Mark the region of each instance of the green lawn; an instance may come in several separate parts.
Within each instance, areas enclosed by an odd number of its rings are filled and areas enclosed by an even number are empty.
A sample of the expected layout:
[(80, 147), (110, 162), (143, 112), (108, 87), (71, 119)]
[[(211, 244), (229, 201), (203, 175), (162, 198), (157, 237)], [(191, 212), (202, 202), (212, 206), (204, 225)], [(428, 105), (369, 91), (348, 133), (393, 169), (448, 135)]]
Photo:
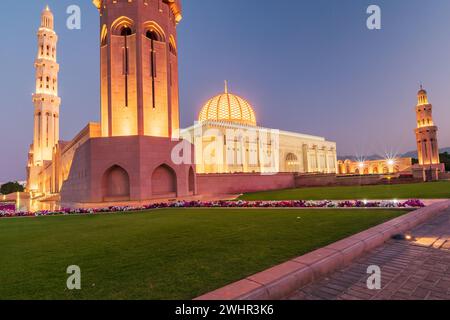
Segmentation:
[[(265, 269), (406, 213), (402, 210), (350, 210), (228, 209), (166, 209), (144, 213), (112, 214), (100, 216), (71, 216), (7, 219), (0, 220), (0, 299), (190, 299)], [(79, 265), (82, 271), (82, 291), (68, 291), (66, 287), (66, 270), (69, 265)]]
[(309, 188), (293, 189), (252, 193), (246, 194), (240, 197), (241, 200), (354, 200), (375, 199), (379, 200), (390, 199), (443, 199), (450, 198), (450, 182), (445, 181), (443, 182), (421, 183), (412, 184), (386, 185), (346, 187), (331, 187)]

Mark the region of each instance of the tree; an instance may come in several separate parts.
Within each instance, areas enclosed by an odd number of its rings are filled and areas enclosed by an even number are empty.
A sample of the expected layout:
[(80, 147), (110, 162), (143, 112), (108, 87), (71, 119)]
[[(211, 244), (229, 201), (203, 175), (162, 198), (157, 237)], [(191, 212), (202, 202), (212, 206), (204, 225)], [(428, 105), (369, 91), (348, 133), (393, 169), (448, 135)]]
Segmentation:
[(0, 186), (0, 193), (5, 195), (17, 192), (24, 192), (24, 187), (20, 184), (17, 182), (9, 182)]
[(450, 154), (447, 152), (445, 152), (440, 154), (440, 162), (445, 164), (445, 167), (446, 171), (450, 171)]

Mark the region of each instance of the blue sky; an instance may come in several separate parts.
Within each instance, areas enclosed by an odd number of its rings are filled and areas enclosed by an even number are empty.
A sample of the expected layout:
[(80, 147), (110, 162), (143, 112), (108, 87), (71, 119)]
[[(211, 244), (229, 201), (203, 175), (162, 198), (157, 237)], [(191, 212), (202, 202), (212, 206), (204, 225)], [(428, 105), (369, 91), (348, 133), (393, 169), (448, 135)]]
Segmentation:
[[(450, 147), (450, 0), (421, 1), (415, 0), (368, 1), (362, 0), (289, 0), (281, 1), (239, 0), (184, 0), (184, 20), (179, 26), (181, 126), (193, 124), (204, 101), (223, 90), (223, 80), (228, 79), (231, 91), (247, 99), (253, 104), (260, 125), (275, 128), (324, 136), (338, 143), (338, 153), (348, 155), (399, 153), (415, 149), (414, 127), (415, 123), (414, 109), (419, 82), (423, 83), (434, 106), (435, 121), (440, 127), (439, 138), (441, 147)], [(36, 53), (36, 35), (41, 11), (48, 2), (55, 15), (57, 31), (60, 37), (58, 59), (61, 66), (60, 78), (61, 112), (61, 139), (70, 139), (89, 121), (99, 121), (99, 93), (98, 13), (89, 0), (2, 0), (1, 20), (6, 30), (2, 33), (0, 95), (2, 137), (0, 147), (0, 181), (24, 178), (28, 145), (32, 141), (33, 109), (31, 95), (34, 89), (34, 74), (33, 63)], [(382, 10), (382, 30), (372, 32), (366, 28), (366, 9), (371, 4), (378, 4)], [(66, 8), (74, 3), (82, 8), (82, 30), (73, 31), (66, 29)]]

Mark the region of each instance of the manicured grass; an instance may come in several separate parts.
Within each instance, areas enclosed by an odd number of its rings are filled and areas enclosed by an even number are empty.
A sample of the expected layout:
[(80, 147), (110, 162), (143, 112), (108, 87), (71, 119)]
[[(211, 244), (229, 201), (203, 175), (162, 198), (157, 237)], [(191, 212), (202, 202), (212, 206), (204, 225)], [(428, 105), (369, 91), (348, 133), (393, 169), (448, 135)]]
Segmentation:
[[(144, 213), (112, 214), (100, 216), (71, 216), (7, 219), (0, 220), (0, 299), (190, 299), (260, 271), (406, 213), (402, 210), (334, 210), (244, 209), (166, 209)], [(81, 266), (82, 278), (82, 291), (70, 291), (66, 289), (66, 270), (69, 265)]]
[(411, 184), (389, 185), (383, 185), (355, 187), (331, 187), (309, 188), (293, 189), (252, 193), (246, 194), (240, 197), (241, 200), (362, 200), (366, 199), (369, 200), (374, 199), (378, 200), (393, 199), (445, 199), (450, 198), (450, 182), (446, 181), (442, 182), (422, 183)]

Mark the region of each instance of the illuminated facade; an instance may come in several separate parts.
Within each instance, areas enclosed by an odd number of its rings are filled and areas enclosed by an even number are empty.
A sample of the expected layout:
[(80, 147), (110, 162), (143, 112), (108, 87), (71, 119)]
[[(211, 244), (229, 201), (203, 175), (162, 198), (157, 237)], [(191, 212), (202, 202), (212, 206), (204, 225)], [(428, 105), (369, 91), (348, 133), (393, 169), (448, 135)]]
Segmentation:
[(417, 128), (415, 131), (417, 140), (418, 154), (419, 165), (435, 165), (440, 163), (437, 135), (438, 128), (434, 124), (432, 114), (432, 104), (429, 103), (427, 93), (422, 87), (418, 93), (418, 103), (416, 107), (417, 123)]
[(199, 114), (199, 121), (193, 126), (181, 131), (181, 136), (195, 145), (196, 171), (200, 174), (231, 173), (275, 173), (279, 172), (302, 173), (337, 173), (336, 143), (327, 141), (321, 137), (266, 128), (258, 126), (255, 113), (249, 102), (242, 98), (229, 92), (227, 83), (224, 93), (216, 96), (206, 102)]
[(411, 174), (412, 166), (412, 158), (394, 158), (392, 159), (369, 160), (361, 161), (351, 161), (353, 160), (338, 161), (338, 174), (343, 175), (385, 175), (400, 174), (402, 173), (407, 174)]
[[(28, 189), (34, 198), (40, 199), (60, 195), (65, 203), (84, 202), (125, 201), (193, 195), (195, 191), (195, 172), (192, 158), (188, 164), (175, 164), (171, 157), (172, 150), (181, 142), (172, 139), (179, 133), (178, 94), (178, 66), (176, 28), (181, 19), (181, 6), (179, 0), (144, 0), (140, 1), (118, 0), (93, 0), (100, 14), (100, 29), (101, 123), (89, 123), (72, 141), (60, 141), (53, 128), (45, 122), (36, 121), (38, 128), (45, 128), (44, 133), (36, 134), (39, 144), (34, 143), (30, 151), (28, 174)], [(39, 110), (48, 110), (53, 115), (60, 114), (54, 106), (58, 106), (56, 74), (58, 69), (56, 62), (56, 35), (53, 31), (53, 17), (47, 8), (42, 14), (42, 24), (39, 34), (39, 46), (44, 45), (44, 56), (40, 53), (37, 62), (38, 88), (34, 97), (38, 116), (44, 115)], [(45, 141), (45, 149), (38, 150), (45, 158), (36, 157), (36, 146), (43, 147), (41, 141)], [(51, 81), (44, 82), (42, 88), (39, 79), (42, 74), (45, 81), (47, 74)], [(36, 161), (40, 166), (33, 166)]]
[(176, 25), (181, 19), (181, 9), (178, 1), (170, 0), (114, 1), (104, 0), (93, 1), (100, 13), (101, 33), (101, 125), (103, 137), (129, 136), (140, 135), (160, 137), (170, 137), (179, 130), (177, 35)]
[[(100, 15), (100, 68), (101, 88), (100, 123), (90, 123), (70, 141), (59, 141), (59, 99), (57, 93), (56, 35), (53, 30), (53, 16), (48, 8), (42, 13), (42, 24), (39, 34), (39, 53), (37, 61), (37, 88), (34, 96), (36, 121), (34, 142), (30, 150), (28, 169), (28, 189), (33, 199), (46, 199), (60, 196), (63, 205), (80, 204), (103, 204), (107, 202), (138, 202), (155, 199), (173, 199), (214, 193), (219, 194), (294, 187), (297, 173), (336, 173), (336, 144), (319, 137), (259, 127), (252, 107), (246, 100), (227, 92), (211, 99), (200, 113), (199, 123), (188, 129), (179, 131), (177, 24), (181, 21), (181, 0), (93, 0)], [(213, 166), (204, 160), (210, 155), (205, 147), (210, 138), (203, 134), (198, 135), (198, 128), (211, 129), (216, 133), (211, 138), (221, 143)], [(217, 185), (216, 180), (228, 179), (228, 184)], [(271, 173), (270, 177), (259, 173)], [(179, 140), (180, 131), (184, 140)], [(255, 136), (256, 140), (246, 139)]]
[(417, 127), (415, 130), (419, 164), (414, 169), (414, 173), (416, 177), (423, 177), (424, 180), (439, 180), (439, 172), (445, 172), (445, 166), (440, 163), (439, 150), (437, 136), (438, 128), (434, 123), (432, 113), (432, 104), (429, 103), (427, 91), (421, 87), (418, 93), (418, 103), (416, 107)]
[(35, 63), (35, 68), (36, 90), (32, 97), (34, 108), (34, 136), (33, 143), (30, 148), (28, 160), (28, 188), (31, 190), (38, 190), (44, 186), (39, 186), (39, 175), (46, 163), (52, 160), (54, 148), (58, 144), (59, 138), (59, 109), (61, 100), (58, 96), (58, 78), (59, 66), (57, 62), (57, 47), (58, 37), (54, 29), (54, 17), (48, 6), (43, 11), (41, 15), (41, 23), (37, 34), (38, 40), (38, 51)]

